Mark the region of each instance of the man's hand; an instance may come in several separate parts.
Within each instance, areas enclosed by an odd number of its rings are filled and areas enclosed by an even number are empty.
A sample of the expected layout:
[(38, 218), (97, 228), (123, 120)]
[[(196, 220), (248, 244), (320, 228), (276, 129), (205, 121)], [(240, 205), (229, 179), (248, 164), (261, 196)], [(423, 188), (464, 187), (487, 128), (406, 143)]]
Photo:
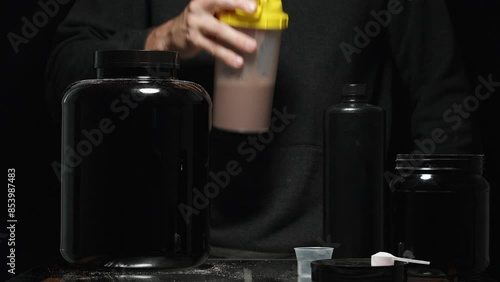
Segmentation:
[(192, 0), (181, 14), (173, 19), (166, 22), (152, 30), (146, 41), (145, 50), (166, 50), (179, 52), (180, 56), (184, 58), (189, 58), (194, 56), (203, 49), (223, 61), (230, 66), (237, 68), (243, 66), (243, 58), (236, 52), (243, 52), (250, 53), (255, 51), (256, 47), (256, 41), (252, 38), (219, 21), (215, 16), (218, 13), (225, 11), (232, 11), (236, 9), (240, 9), (248, 13), (253, 13), (256, 8), (256, 3), (252, 0)]

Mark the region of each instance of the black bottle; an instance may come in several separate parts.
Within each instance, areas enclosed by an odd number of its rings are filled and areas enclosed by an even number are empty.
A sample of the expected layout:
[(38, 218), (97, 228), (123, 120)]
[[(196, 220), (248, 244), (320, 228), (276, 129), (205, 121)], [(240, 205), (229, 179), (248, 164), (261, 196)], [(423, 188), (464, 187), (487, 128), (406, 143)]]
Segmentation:
[(62, 130), (62, 185), (61, 254), (68, 261), (75, 264), (109, 267), (154, 268), (181, 268), (201, 264), (209, 255), (209, 216), (208, 205), (192, 206), (195, 189), (202, 191), (207, 182), (208, 140), (211, 105), (210, 98), (203, 88), (197, 84), (176, 79), (178, 53), (157, 51), (112, 50), (95, 52), (96, 79), (78, 81), (68, 88), (62, 102), (63, 121)]
[(384, 185), (383, 181), (384, 159), (384, 110), (380, 107), (368, 103), (366, 92), (366, 86), (362, 84), (352, 84), (344, 86), (340, 104), (333, 105), (325, 111), (324, 160), (324, 238), (328, 244), (335, 247), (334, 258), (366, 258), (383, 249), (383, 223)]

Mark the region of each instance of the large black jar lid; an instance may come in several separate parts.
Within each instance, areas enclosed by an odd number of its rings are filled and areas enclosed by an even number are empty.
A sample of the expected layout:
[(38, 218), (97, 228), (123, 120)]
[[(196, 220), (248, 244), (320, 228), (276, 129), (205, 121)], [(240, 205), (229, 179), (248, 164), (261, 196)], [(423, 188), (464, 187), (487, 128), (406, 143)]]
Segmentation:
[(145, 67), (168, 68), (172, 68), (179, 69), (178, 58), (178, 53), (169, 51), (157, 51), (135, 50), (102, 50), (100, 51), (96, 51), (94, 55), (94, 68), (121, 67)]
[(341, 259), (334, 259), (318, 260), (311, 262), (311, 266), (312, 282), (349, 282), (353, 281), (374, 282), (403, 282), (406, 278), (406, 263), (397, 262), (392, 266), (371, 266), (371, 259), (367, 258), (345, 258)]

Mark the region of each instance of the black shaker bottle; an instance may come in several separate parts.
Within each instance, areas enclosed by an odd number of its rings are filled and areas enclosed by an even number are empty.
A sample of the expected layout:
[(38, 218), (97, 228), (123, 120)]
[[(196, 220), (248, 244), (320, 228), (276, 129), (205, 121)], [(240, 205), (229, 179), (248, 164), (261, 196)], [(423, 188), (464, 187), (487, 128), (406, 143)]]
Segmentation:
[(335, 247), (334, 258), (354, 258), (369, 257), (373, 254), (383, 249), (384, 213), (383, 207), (384, 189), (383, 177), (384, 163), (384, 111), (381, 107), (369, 104), (365, 84), (350, 84), (344, 86), (340, 103), (327, 108), (325, 112), (324, 159), (324, 217), (323, 230), (324, 240), (330, 245)]

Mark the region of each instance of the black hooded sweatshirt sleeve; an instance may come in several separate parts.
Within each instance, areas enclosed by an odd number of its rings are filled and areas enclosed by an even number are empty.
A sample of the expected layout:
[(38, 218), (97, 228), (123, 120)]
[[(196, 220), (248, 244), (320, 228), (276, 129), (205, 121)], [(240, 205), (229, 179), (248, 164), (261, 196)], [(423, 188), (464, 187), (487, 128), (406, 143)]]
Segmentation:
[(67, 86), (76, 81), (83, 79), (95, 78), (95, 71), (93, 67), (94, 51), (99, 50), (124, 49), (143, 49), (148, 34), (150, 30), (150, 17), (148, 1), (105, 1), (88, 0), (84, 1), (76, 1), (65, 20), (59, 25), (55, 39), (55, 45), (48, 63), (46, 75), (46, 100), (54, 118), (60, 121), (61, 107), (61, 99)]
[(464, 106), (466, 97), (474, 94), (469, 84), (459, 50), (456, 45), (453, 30), (444, 1), (419, 0), (415, 1), (409, 0), (401, 3), (401, 12), (394, 16), (388, 28), (388, 34), (392, 56), (394, 57), (395, 73), (398, 77), (401, 92), (409, 94), (409, 99), (404, 108), (410, 116), (408, 123), (410, 127), (410, 133), (414, 149), (421, 153), (480, 152), (480, 147), (478, 140), (474, 139), (478, 132), (477, 124), (473, 129), (475, 116), (473, 112), (468, 112)]

